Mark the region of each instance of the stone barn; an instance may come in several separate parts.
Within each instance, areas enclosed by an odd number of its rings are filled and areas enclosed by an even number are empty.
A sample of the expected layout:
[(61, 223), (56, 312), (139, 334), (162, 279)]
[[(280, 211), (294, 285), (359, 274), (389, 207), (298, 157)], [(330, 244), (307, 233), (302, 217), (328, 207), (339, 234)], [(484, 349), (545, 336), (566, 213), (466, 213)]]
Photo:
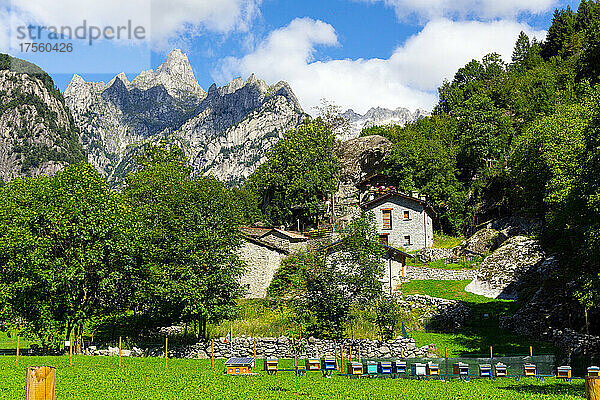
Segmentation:
[(247, 269), (241, 279), (241, 285), (247, 289), (247, 298), (261, 298), (266, 296), (266, 291), (272, 280), (283, 259), (295, 251), (306, 248), (308, 238), (298, 233), (287, 231), (281, 229), (267, 228), (244, 227), (240, 228), (244, 235), (244, 242), (238, 251), (238, 255), (246, 263)]

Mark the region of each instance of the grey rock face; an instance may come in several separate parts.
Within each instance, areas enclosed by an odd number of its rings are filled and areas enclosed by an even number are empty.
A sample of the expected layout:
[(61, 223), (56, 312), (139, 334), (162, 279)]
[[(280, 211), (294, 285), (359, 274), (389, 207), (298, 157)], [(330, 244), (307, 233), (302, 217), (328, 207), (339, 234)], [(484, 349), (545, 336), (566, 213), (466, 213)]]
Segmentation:
[(556, 262), (554, 258), (546, 256), (537, 240), (521, 236), (516, 236), (509, 239), (499, 248), (483, 260), (476, 277), (464, 290), (491, 298), (516, 299), (521, 288), (526, 280), (535, 279), (541, 280), (553, 269)]
[(351, 128), (347, 133), (341, 135), (340, 139), (345, 140), (353, 139), (358, 137), (363, 129), (374, 126), (385, 125), (404, 125), (422, 118), (429, 115), (425, 110), (418, 109), (413, 113), (408, 109), (400, 107), (394, 110), (378, 107), (369, 109), (364, 115), (356, 113), (351, 108), (341, 115), (346, 118), (350, 124)]
[(84, 158), (73, 121), (60, 95), (50, 90), (46, 84), (36, 76), (4, 70), (0, 74), (0, 96), (2, 107), (0, 111), (0, 179), (7, 181), (18, 177), (50, 175), (62, 169), (68, 164), (79, 161)]
[(251, 174), (265, 158), (266, 151), (280, 139), (285, 131), (296, 127), (305, 115), (289, 85), (283, 81), (271, 86), (251, 75), (245, 82), (239, 77), (222, 88), (212, 84), (207, 93), (198, 85), (186, 56), (176, 49), (156, 71), (145, 71), (130, 82), (121, 73), (107, 84), (86, 82), (76, 74), (65, 92), (66, 101), (81, 132), (83, 144), (88, 153), (89, 161), (107, 176), (113, 185), (117, 185), (133, 167), (133, 161), (147, 144), (163, 139), (177, 143), (191, 160), (195, 174), (211, 174), (223, 181), (234, 184), (241, 182)]

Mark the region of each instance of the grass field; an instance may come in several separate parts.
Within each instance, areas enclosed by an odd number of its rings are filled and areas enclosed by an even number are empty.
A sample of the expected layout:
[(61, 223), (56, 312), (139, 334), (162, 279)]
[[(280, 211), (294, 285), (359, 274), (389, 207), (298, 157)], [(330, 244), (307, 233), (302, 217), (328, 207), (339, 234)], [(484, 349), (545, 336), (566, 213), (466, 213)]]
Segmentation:
[(430, 296), (454, 300), (459, 300), (474, 303), (482, 303), (491, 302), (496, 300), (482, 296), (467, 292), (464, 289), (472, 280), (451, 281), (445, 280), (414, 280), (402, 284), (401, 288), (402, 294), (408, 295), (415, 294), (425, 294)]
[[(167, 369), (164, 368), (164, 360), (156, 358), (139, 359), (141, 358), (123, 359), (123, 365), (119, 369), (116, 357), (96, 357), (76, 356), (71, 368), (68, 357), (21, 357), (19, 368), (15, 366), (15, 357), (0, 357), (0, 399), (24, 399), (25, 369), (27, 365), (49, 365), (57, 368), (56, 400), (161, 399), (296, 399), (296, 380), (294, 373), (281, 373), (276, 376), (267, 376), (261, 370), (258, 376), (243, 376), (235, 377), (222, 375), (223, 360), (216, 361), (214, 370), (210, 368), (210, 360), (169, 360)], [(402, 379), (350, 379), (338, 376), (326, 380), (318, 373), (311, 373), (299, 379), (301, 398), (310, 399), (468, 399), (508, 399), (512, 400), (531, 399), (559, 399), (568, 400), (585, 398), (583, 381), (565, 383), (547, 378), (543, 384), (533, 379), (525, 379), (517, 383), (510, 379), (491, 381), (473, 380), (469, 382), (414, 381)], [(287, 367), (291, 367), (292, 360), (287, 360)]]

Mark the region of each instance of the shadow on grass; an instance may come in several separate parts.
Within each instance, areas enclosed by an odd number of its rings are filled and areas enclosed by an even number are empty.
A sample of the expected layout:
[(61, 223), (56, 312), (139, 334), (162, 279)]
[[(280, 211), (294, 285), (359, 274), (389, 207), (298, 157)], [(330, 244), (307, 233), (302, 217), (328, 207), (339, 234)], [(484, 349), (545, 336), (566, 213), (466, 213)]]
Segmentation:
[(570, 396), (580, 396), (585, 399), (585, 389), (583, 381), (575, 381), (571, 382), (562, 382), (539, 384), (515, 384), (504, 387), (504, 389), (526, 394), (539, 395), (550, 395), (557, 396), (555, 395)]
[(484, 303), (478, 303), (464, 302), (470, 309), (470, 316), (467, 320), (465, 326), (458, 330), (443, 326), (434, 319), (427, 325), (427, 331), (431, 332), (448, 333), (456, 335), (453, 339), (454, 344), (463, 349), (459, 355), (464, 356), (471, 356), (475, 355), (486, 356), (490, 355), (490, 346), (493, 347), (494, 355), (500, 356), (523, 355), (529, 355), (529, 346), (533, 346), (534, 354), (557, 354), (558, 349), (551, 344), (537, 341), (504, 329), (499, 328), (499, 322), (501, 317), (513, 315), (518, 308), (518, 303), (511, 301), (491, 301)]

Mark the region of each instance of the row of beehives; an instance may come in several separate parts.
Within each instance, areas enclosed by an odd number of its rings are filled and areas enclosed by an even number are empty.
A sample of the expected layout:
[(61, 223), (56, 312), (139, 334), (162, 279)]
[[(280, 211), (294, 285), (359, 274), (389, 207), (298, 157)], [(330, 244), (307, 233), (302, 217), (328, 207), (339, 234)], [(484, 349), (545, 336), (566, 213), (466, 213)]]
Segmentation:
[[(351, 361), (347, 363), (347, 375), (355, 376), (366, 375), (408, 375), (409, 371), (407, 362), (402, 360), (394, 361), (367, 361), (363, 363)], [(305, 359), (305, 367), (301, 371), (322, 371), (329, 374), (338, 369), (337, 359), (333, 357), (326, 357), (322, 359), (311, 358)], [(251, 373), (255, 363), (255, 358), (232, 358), (226, 362), (227, 374)], [(508, 377), (508, 366), (500, 362), (495, 364), (478, 364), (478, 376), (482, 378)], [(410, 365), (410, 374), (417, 377), (440, 376), (439, 364), (430, 363), (414, 363)], [(460, 362), (453, 364), (453, 375), (460, 377), (470, 377), (469, 364)], [(268, 373), (273, 374), (279, 371), (288, 371), (279, 369), (278, 358), (266, 358), (264, 362), (264, 370)], [(572, 379), (572, 370), (570, 366), (559, 366), (557, 370), (556, 378), (567, 379)], [(537, 377), (537, 366), (531, 363), (523, 364), (523, 377)], [(599, 376), (600, 368), (596, 366), (588, 367), (588, 376)], [(301, 369), (297, 366), (292, 371)]]
[[(380, 374), (384, 375), (401, 374), (408, 374), (407, 362), (397, 360), (396, 362), (382, 361), (378, 362), (372, 361), (368, 361), (364, 364), (359, 362), (350, 362), (348, 365), (347, 375), (373, 375)], [(482, 378), (504, 377), (508, 377), (508, 366), (502, 363), (495, 364), (482, 364), (478, 365), (478, 376)], [(440, 371), (439, 364), (431, 362), (426, 364), (422, 363), (415, 363), (410, 366), (410, 374), (417, 377), (436, 376), (440, 376)], [(453, 365), (452, 375), (460, 377), (470, 377), (469, 364), (459, 362)], [(572, 368), (569, 366), (561, 366), (557, 368), (556, 377), (562, 379), (572, 379)], [(529, 377), (537, 377), (537, 365), (529, 363), (523, 365), (522, 376)], [(588, 367), (588, 376), (599, 376), (600, 368), (596, 366)]]

